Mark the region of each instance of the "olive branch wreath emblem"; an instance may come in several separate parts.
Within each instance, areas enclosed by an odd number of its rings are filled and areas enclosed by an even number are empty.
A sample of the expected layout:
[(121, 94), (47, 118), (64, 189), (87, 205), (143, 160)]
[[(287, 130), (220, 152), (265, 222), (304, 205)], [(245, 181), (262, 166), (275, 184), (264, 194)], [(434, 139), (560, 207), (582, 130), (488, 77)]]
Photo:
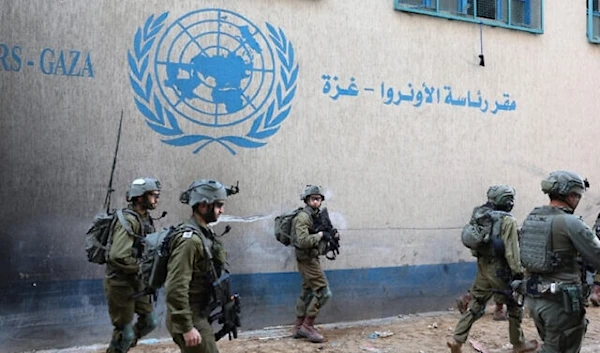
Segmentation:
[(218, 143), (228, 150), (232, 155), (236, 155), (236, 147), (247, 148), (258, 148), (267, 144), (266, 140), (277, 132), (290, 113), (292, 100), (296, 92), (298, 72), (298, 66), (295, 62), (294, 48), (283, 32), (281, 28), (277, 29), (268, 23), (266, 23), (270, 38), (276, 49), (280, 64), (279, 68), (280, 79), (275, 92), (275, 97), (264, 111), (260, 112), (254, 119), (250, 128), (244, 136), (213, 136), (198, 134), (188, 135), (182, 130), (174, 113), (167, 107), (163, 105), (154, 90), (154, 81), (149, 69), (149, 58), (156, 39), (165, 24), (169, 12), (165, 12), (155, 18), (153, 14), (146, 20), (143, 27), (138, 27), (134, 37), (133, 49), (128, 51), (128, 62), (130, 69), (130, 81), (135, 95), (134, 100), (139, 111), (144, 115), (146, 124), (155, 132), (164, 136), (160, 141), (173, 146), (196, 146), (192, 153), (196, 154), (211, 143)]

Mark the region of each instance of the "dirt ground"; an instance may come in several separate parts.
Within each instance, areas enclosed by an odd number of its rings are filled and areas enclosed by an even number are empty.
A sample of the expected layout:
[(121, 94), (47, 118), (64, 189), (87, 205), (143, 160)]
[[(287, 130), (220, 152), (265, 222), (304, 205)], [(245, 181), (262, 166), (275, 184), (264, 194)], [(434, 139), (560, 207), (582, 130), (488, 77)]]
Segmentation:
[[(240, 332), (239, 338), (229, 341), (225, 337), (217, 343), (220, 353), (286, 353), (290, 352), (307, 353), (429, 353), (451, 352), (446, 346), (446, 341), (452, 338), (453, 329), (460, 316), (457, 310), (451, 308), (444, 312), (434, 312), (363, 321), (321, 325), (315, 325), (328, 341), (324, 343), (311, 343), (302, 339), (297, 340), (290, 337), (289, 333), (291, 326), (268, 327), (261, 330)], [(492, 307), (488, 307), (487, 314), (473, 325), (469, 339), (463, 347), (463, 353), (511, 353), (512, 348), (508, 341), (508, 321), (492, 321)], [(600, 308), (589, 307), (587, 313), (589, 324), (581, 353), (593, 353), (600, 352)], [(141, 342), (136, 348), (130, 349), (130, 353), (179, 353), (178, 347), (169, 339), (159, 340), (152, 339)], [(67, 352), (104, 353), (107, 346), (97, 345), (93, 347), (76, 347), (65, 350), (51, 350), (42, 352), (60, 353)], [(526, 339), (539, 339), (532, 321), (526, 314), (522, 324)], [(473, 346), (477, 346), (482, 350), (477, 350)]]
[[(327, 339), (327, 343), (315, 344), (302, 339), (298, 340), (289, 336), (290, 326), (278, 326), (250, 332), (241, 332), (239, 338), (231, 341), (224, 338), (217, 343), (221, 353), (285, 353), (292, 352), (307, 353), (311, 352), (336, 353), (430, 353), (450, 352), (445, 342), (452, 337), (453, 328), (460, 316), (457, 310), (450, 309), (446, 312), (440, 312), (406, 315), (390, 318), (365, 321), (321, 325), (317, 324), (317, 328)], [(492, 307), (488, 307), (487, 314), (473, 325), (469, 339), (484, 345), (482, 352), (495, 353), (507, 353), (512, 351), (508, 339), (508, 321), (492, 321)], [(588, 308), (587, 317), (590, 322), (584, 342), (582, 353), (600, 352), (600, 308)], [(179, 349), (169, 339), (162, 341), (149, 340), (130, 350), (131, 353), (178, 353)], [(523, 326), (526, 338), (531, 339), (539, 339), (532, 321), (526, 313)], [(463, 353), (478, 352), (469, 342), (463, 346)], [(90, 352), (101, 353), (105, 350), (98, 347)]]

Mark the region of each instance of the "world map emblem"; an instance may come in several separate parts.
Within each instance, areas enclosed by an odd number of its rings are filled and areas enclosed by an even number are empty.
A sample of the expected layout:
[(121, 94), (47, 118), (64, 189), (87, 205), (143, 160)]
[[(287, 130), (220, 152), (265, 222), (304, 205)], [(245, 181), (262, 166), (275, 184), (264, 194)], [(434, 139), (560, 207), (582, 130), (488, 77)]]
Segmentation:
[(191, 148), (195, 154), (212, 144), (216, 143), (235, 155), (242, 148), (257, 148), (266, 145), (269, 138), (277, 132), (290, 113), (297, 86), (298, 68), (293, 47), (282, 29), (265, 22), (265, 32), (242, 15), (223, 9), (200, 9), (186, 14), (168, 23), (168, 12), (148, 17), (143, 26), (138, 27), (133, 40), (133, 46), (128, 52), (129, 77), (134, 96), (134, 101), (149, 128), (161, 136), (161, 141), (172, 146)]

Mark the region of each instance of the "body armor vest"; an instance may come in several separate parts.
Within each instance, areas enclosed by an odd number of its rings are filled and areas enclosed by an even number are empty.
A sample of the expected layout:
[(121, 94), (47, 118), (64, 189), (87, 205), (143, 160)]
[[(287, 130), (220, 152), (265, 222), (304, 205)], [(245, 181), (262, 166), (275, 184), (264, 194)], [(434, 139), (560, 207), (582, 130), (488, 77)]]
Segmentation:
[(553, 247), (552, 226), (557, 217), (561, 217), (565, 213), (553, 207), (537, 207), (531, 212), (523, 223), (520, 241), (520, 255), (522, 264), (529, 273), (554, 273), (561, 264), (558, 256)]

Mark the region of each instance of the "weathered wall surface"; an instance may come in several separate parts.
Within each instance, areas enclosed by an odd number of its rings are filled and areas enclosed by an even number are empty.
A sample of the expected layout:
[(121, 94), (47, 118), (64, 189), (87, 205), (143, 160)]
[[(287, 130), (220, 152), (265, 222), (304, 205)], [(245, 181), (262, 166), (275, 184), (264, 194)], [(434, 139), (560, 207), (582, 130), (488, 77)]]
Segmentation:
[(540, 179), (553, 169), (572, 169), (588, 177), (593, 186), (577, 211), (592, 223), (598, 210), (600, 172), (596, 165), (599, 100), (596, 91), (600, 68), (598, 47), (587, 42), (585, 5), (556, 0), (545, 4), (544, 35), (484, 26), (482, 31), (486, 67), (479, 66), (480, 26), (394, 11), (392, 1), (331, 0), (179, 1), (0, 1), (0, 218), (0, 352), (107, 341), (110, 329), (101, 286), (102, 268), (85, 262), (82, 237), (104, 201), (121, 110), (125, 117), (114, 185), (113, 206), (123, 207), (127, 184), (138, 176), (156, 176), (164, 186), (158, 212), (169, 211), (159, 226), (175, 223), (188, 216), (190, 210), (178, 202), (179, 193), (197, 178), (214, 178), (230, 185), (239, 180), (241, 192), (228, 202), (224, 221), (235, 228), (225, 237), (236, 287), (245, 299), (244, 328), (291, 322), (299, 283), (291, 251), (276, 243), (271, 233), (273, 215), (299, 204), (298, 195), (306, 183), (322, 184), (327, 191), (327, 205), (343, 236), (342, 253), (336, 261), (325, 263), (335, 297), (320, 319), (326, 321), (384, 316), (399, 312), (447, 307), (455, 294), (467, 288), (474, 272), (469, 253), (458, 241), (458, 232), (491, 183), (509, 183), (517, 189), (516, 216), (520, 221), (533, 206), (546, 202), (539, 189)]

